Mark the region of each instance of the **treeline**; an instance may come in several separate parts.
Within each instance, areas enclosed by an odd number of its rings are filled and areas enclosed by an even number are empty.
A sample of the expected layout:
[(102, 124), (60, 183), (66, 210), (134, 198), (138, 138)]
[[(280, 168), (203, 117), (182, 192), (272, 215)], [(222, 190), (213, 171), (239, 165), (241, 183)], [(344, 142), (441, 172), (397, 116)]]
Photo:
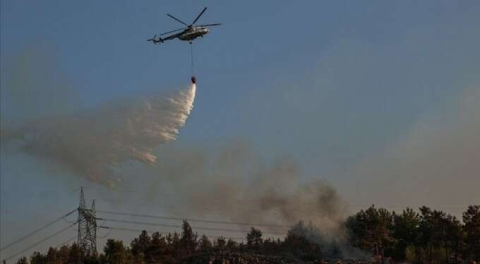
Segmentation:
[(297, 224), (287, 235), (284, 240), (268, 238), (264, 240), (262, 231), (252, 227), (246, 238), (246, 242), (239, 242), (219, 236), (212, 240), (204, 235), (200, 236), (194, 232), (188, 222), (184, 220), (181, 234), (177, 233), (163, 235), (156, 231), (150, 236), (146, 231), (142, 231), (140, 235), (132, 240), (129, 246), (125, 246), (122, 240), (109, 239), (103, 249), (103, 253), (97, 254), (89, 254), (82, 258), (80, 247), (75, 243), (71, 245), (65, 245), (59, 248), (50, 248), (46, 254), (35, 252), (29, 258), (23, 257), (16, 264), (77, 264), (81, 263), (90, 264), (139, 264), (162, 263), (199, 263), (194, 260), (207, 255), (221, 254), (227, 252), (233, 252), (243, 254), (249, 254), (274, 257), (287, 254), (290, 259), (297, 260), (314, 260), (322, 258), (322, 252), (319, 245), (310, 241), (304, 236), (298, 236), (296, 232), (309, 232), (309, 228), (302, 223)]
[(28, 258), (24, 256), (16, 264), (105, 264), (109, 263), (128, 264), (171, 263), (204, 263), (197, 260), (203, 256), (212, 256), (228, 252), (242, 255), (270, 257), (277, 260), (281, 257), (283, 263), (316, 263), (322, 260), (332, 258), (345, 258), (360, 257), (352, 255), (353, 249), (361, 250), (368, 259), (379, 262), (390, 261), (407, 261), (421, 263), (456, 263), (480, 260), (480, 205), (469, 206), (462, 216), (462, 222), (449, 214), (422, 206), (417, 213), (410, 208), (398, 213), (381, 208), (377, 209), (373, 206), (347, 218), (338, 238), (326, 238), (318, 228), (300, 222), (291, 228), (284, 239), (264, 239), (261, 229), (252, 228), (246, 237), (245, 242), (238, 243), (234, 240), (220, 237), (211, 240), (204, 235), (200, 236), (194, 233), (189, 223), (184, 221), (181, 233), (163, 235), (157, 232), (149, 235), (145, 230), (127, 246), (120, 240), (109, 239), (100, 254), (90, 254), (82, 258), (82, 252), (77, 244), (65, 245), (59, 248), (50, 248), (46, 254), (35, 252)]
[(395, 260), (428, 263), (456, 263), (467, 260), (480, 262), (480, 205), (469, 206), (462, 216), (462, 222), (455, 217), (442, 211), (434, 210), (424, 206), (419, 209), (419, 213), (407, 208), (400, 215), (382, 208), (376, 209), (373, 205), (369, 208), (347, 218), (345, 225), (349, 243), (354, 246), (365, 250), (380, 258), (391, 258)]

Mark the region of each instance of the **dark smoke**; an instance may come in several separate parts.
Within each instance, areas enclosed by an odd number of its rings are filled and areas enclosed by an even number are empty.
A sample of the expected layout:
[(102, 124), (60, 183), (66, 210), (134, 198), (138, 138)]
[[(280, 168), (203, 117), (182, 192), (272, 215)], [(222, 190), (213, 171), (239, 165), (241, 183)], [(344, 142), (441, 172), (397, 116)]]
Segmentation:
[[(158, 166), (142, 177), (142, 181), (128, 181), (125, 185), (143, 192), (145, 203), (158, 203), (171, 214), (182, 217), (212, 218), (244, 223), (260, 223), (273, 225), (292, 226), (302, 220), (316, 227), (308, 237), (322, 237), (321, 243), (327, 248), (331, 246), (346, 252), (342, 222), (347, 212), (347, 205), (332, 185), (318, 177), (307, 180), (297, 161), (291, 156), (280, 157), (270, 162), (263, 161), (245, 141), (232, 141), (215, 152), (210, 148), (182, 147), (175, 145), (164, 146), (157, 154), (158, 158)], [(287, 229), (274, 227), (258, 226), (266, 232), (286, 234)], [(316, 244), (321, 240), (315, 240)]]

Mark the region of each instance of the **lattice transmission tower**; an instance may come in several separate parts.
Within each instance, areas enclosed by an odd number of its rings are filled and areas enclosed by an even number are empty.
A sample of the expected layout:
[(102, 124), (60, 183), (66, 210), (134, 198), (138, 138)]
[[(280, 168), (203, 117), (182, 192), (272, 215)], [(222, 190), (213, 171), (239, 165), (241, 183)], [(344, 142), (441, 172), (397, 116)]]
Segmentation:
[(80, 194), (80, 202), (78, 210), (78, 244), (80, 248), (83, 257), (97, 253), (96, 248), (96, 232), (97, 226), (96, 222), (95, 205), (95, 200), (93, 200), (91, 209), (86, 208), (86, 204), (83, 190), (82, 186)]

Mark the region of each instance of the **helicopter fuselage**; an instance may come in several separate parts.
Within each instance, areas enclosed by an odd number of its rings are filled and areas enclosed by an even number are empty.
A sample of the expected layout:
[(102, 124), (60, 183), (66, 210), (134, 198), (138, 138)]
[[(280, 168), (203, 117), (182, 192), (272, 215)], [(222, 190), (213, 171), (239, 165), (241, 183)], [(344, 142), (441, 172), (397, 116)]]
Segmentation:
[[(163, 43), (169, 40), (178, 39), (183, 41), (187, 41), (191, 44), (196, 38), (201, 37), (209, 33), (208, 27), (216, 26), (220, 26), (222, 23), (212, 23), (199, 25), (195, 26), (195, 24), (202, 15), (206, 10), (207, 8), (205, 7), (190, 25), (173, 16), (169, 14), (166, 15), (184, 25), (185, 27), (178, 29), (169, 31), (158, 35), (158, 40), (156, 35), (152, 38), (146, 40), (153, 42), (153, 44)], [(165, 35), (169, 35), (168, 36), (161, 38)]]
[(178, 35), (178, 39), (179, 39), (183, 41), (188, 41), (190, 42), (199, 37), (203, 37), (205, 35), (209, 33), (209, 29), (208, 29), (205, 27), (190, 27)]

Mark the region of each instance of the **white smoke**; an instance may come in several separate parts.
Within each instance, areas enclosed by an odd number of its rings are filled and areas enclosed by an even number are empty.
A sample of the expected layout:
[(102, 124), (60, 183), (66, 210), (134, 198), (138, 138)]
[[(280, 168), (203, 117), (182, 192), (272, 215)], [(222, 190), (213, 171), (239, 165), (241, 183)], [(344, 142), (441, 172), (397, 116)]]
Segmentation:
[(8, 141), (14, 139), (19, 139), (24, 143), (23, 150), (29, 153), (42, 158), (49, 157), (59, 162), (77, 174), (99, 183), (111, 185), (122, 178), (114, 170), (129, 161), (136, 161), (151, 165), (156, 164), (156, 156), (153, 152), (159, 145), (176, 139), (180, 128), (183, 127), (192, 109), (196, 91), (196, 87), (193, 83), (191, 86), (166, 96), (159, 95), (147, 97), (137, 101), (127, 101), (120, 103), (107, 104), (94, 111), (69, 116), (35, 120), (22, 126), (18, 129), (9, 129), (8, 133), (2, 133), (2, 141)]

